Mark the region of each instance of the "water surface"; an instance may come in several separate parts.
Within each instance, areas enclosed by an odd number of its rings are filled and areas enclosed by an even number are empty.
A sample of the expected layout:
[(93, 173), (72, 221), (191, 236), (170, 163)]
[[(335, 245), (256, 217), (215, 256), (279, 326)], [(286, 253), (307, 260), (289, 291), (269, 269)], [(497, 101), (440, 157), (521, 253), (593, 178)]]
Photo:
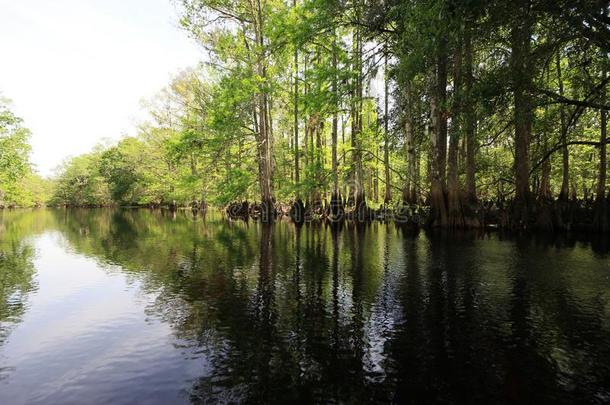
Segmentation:
[(610, 403), (610, 256), (606, 239), (583, 240), (570, 235), (552, 238), (503, 236), (499, 234), (407, 232), (392, 225), (346, 226), (338, 232), (324, 226), (309, 225), (299, 229), (286, 222), (265, 228), (255, 223), (229, 222), (212, 213), (206, 218), (144, 210), (50, 210), (0, 211), (0, 403), (135, 403), (334, 402), (353, 403), (386, 402), (403, 403), (508, 402)]

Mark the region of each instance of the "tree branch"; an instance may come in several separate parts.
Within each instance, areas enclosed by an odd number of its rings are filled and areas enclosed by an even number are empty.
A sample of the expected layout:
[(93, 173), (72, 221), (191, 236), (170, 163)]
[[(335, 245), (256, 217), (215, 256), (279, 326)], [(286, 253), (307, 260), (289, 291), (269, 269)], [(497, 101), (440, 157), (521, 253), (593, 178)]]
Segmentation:
[(557, 145), (547, 152), (540, 161), (535, 164), (530, 171), (530, 175), (547, 160), (548, 160), (553, 153), (565, 147), (575, 145), (583, 145), (590, 146), (599, 147), (604, 144), (610, 144), (610, 139), (608, 139), (604, 142), (594, 141), (572, 141), (564, 143)]
[(603, 110), (610, 110), (610, 105), (598, 103), (590, 100), (594, 95), (598, 95), (600, 90), (603, 89), (610, 80), (610, 77), (606, 78), (594, 88), (594, 90), (583, 100), (577, 100), (568, 98), (549, 90), (539, 88), (535, 89), (540, 93), (549, 97), (559, 103), (577, 106), (581, 107), (592, 108)]

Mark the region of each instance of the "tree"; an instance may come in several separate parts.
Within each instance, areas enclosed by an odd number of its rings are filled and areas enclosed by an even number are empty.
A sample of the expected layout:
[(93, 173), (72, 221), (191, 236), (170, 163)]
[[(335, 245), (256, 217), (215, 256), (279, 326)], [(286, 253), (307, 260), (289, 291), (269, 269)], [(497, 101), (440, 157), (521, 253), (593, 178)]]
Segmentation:
[(0, 205), (16, 203), (15, 199), (18, 192), (17, 187), (21, 178), (30, 172), (31, 168), (29, 160), (29, 156), (31, 148), (29, 144), (30, 132), (28, 129), (22, 126), (22, 119), (14, 115), (9, 109), (6, 101), (0, 100)]
[(510, 58), (511, 85), (513, 97), (514, 131), (515, 155), (514, 165), (515, 177), (515, 205), (514, 220), (517, 226), (525, 226), (528, 222), (528, 207), (530, 203), (530, 184), (529, 180), (530, 158), (530, 141), (533, 116), (532, 87), (531, 40), (534, 21), (529, 0), (522, 0), (516, 4), (513, 16), (510, 20), (510, 45), (511, 49)]
[(234, 1), (183, 0), (183, 16), (181, 20), (183, 26), (205, 45), (223, 66), (224, 69), (242, 72), (242, 80), (249, 82), (251, 119), (248, 124), (255, 135), (257, 146), (257, 156), (261, 204), (263, 211), (263, 221), (272, 221), (275, 201), (273, 186), (273, 126), (270, 103), (273, 87), (273, 77), (271, 73), (273, 60), (272, 50), (277, 46), (270, 41), (269, 25), (275, 14), (285, 9), (283, 2), (270, 0)]

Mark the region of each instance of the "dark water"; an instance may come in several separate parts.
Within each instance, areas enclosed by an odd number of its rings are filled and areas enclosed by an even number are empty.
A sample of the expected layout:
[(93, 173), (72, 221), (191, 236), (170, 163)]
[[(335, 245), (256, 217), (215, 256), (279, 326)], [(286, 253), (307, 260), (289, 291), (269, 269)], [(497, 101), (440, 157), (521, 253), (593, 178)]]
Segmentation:
[(346, 227), (337, 233), (322, 226), (306, 226), (299, 230), (285, 222), (266, 229), (254, 223), (230, 223), (212, 215), (204, 221), (179, 213), (176, 218), (158, 212), (95, 210), (84, 211), (0, 211), (0, 404), (43, 403), (265, 403), (465, 402), (470, 403), (610, 403), (610, 245), (604, 240), (521, 238), (474, 234), (408, 234), (390, 225), (374, 224), (364, 228)]

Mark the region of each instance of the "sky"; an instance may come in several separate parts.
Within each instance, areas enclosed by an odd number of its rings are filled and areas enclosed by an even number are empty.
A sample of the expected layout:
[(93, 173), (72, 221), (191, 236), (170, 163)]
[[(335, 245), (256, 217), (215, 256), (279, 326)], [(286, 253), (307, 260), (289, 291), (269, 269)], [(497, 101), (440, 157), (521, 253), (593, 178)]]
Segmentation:
[(24, 125), (32, 131), (32, 150), (31, 160), (40, 174), (50, 177), (65, 158), (90, 151), (96, 144), (134, 134), (137, 124), (147, 117), (140, 101), (151, 97), (169, 83), (172, 76), (202, 59), (203, 51), (178, 27), (177, 11), (171, 0), (0, 0), (0, 95), (11, 100), (11, 109), (24, 120)]

